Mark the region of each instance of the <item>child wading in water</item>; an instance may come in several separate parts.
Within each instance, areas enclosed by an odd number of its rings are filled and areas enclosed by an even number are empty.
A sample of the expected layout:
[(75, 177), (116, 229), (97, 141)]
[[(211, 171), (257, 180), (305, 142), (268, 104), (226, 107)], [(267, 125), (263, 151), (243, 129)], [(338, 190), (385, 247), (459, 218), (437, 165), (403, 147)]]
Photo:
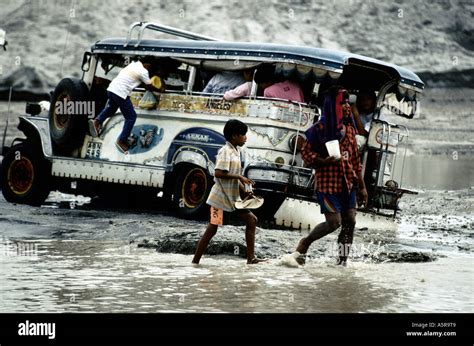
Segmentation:
[(223, 225), (223, 220), (224, 212), (232, 212), (237, 213), (246, 224), (246, 231), (245, 235), (247, 248), (247, 264), (253, 264), (265, 261), (256, 257), (254, 252), (255, 238), (255, 232), (257, 220), (256, 216), (249, 210), (243, 209), (235, 209), (234, 203), (240, 199), (240, 189), (244, 190), (245, 184), (255, 185), (253, 181), (247, 178), (242, 175), (241, 159), (239, 147), (243, 146), (247, 139), (246, 134), (248, 129), (247, 125), (238, 120), (229, 120), (224, 127), (224, 135), (226, 139), (226, 143), (219, 151), (217, 157), (214, 177), (215, 183), (211, 190), (207, 203), (211, 206), (210, 211), (210, 221), (205, 232), (199, 241), (197, 247), (192, 263), (198, 264), (211, 239), (216, 233), (219, 225)]

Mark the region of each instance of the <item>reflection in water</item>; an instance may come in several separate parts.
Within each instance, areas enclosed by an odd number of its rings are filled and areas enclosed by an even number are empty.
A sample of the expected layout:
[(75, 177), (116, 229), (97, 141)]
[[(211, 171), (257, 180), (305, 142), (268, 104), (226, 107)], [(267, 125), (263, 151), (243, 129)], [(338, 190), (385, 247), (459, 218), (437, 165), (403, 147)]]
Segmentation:
[[(456, 190), (468, 188), (474, 185), (474, 161), (471, 157), (461, 156), (436, 155), (430, 156), (425, 156), (418, 155), (414, 156), (407, 156), (405, 160), (403, 179), (402, 183), (403, 187), (419, 188), (424, 189), (439, 189)], [(399, 178), (402, 165), (402, 157), (395, 167), (395, 176)]]
[[(118, 242), (80, 241), (48, 241), (34, 241), (35, 253), (22, 256), (6, 248), (18, 245), (0, 244), (0, 312), (383, 312), (473, 312), (473, 300), (471, 291), (473, 275), (472, 262), (468, 266), (463, 257), (444, 259), (431, 263), (412, 264), (402, 263), (380, 264), (353, 262), (346, 268), (337, 267), (327, 257), (311, 262), (304, 268), (289, 268), (278, 265), (278, 261), (256, 266), (247, 266), (241, 259), (219, 256), (207, 256), (201, 265), (196, 267), (190, 264), (191, 256), (156, 253), (152, 250), (141, 249)], [(456, 295), (452, 294), (450, 284), (453, 280), (457, 282)]]

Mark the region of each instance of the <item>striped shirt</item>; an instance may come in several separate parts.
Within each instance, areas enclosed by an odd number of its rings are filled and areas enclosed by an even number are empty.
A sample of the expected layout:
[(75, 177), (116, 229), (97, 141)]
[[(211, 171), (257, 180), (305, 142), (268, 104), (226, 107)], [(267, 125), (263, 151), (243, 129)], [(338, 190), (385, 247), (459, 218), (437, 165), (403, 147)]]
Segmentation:
[[(229, 212), (235, 210), (234, 205), (236, 201), (240, 200), (239, 179), (221, 179), (214, 177), (215, 184), (213, 185), (206, 203), (216, 208)], [(219, 151), (216, 160), (216, 165), (215, 169), (226, 171), (231, 174), (241, 175), (242, 171), (240, 154), (240, 150), (227, 141), (226, 143)]]

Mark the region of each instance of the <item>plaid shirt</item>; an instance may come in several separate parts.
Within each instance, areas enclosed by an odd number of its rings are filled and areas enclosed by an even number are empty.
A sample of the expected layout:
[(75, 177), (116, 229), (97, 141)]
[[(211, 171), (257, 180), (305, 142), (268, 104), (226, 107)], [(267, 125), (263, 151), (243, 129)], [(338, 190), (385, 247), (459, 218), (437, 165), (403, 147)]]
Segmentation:
[(316, 159), (322, 156), (313, 150), (309, 142), (306, 142), (301, 151), (302, 157), (307, 166), (316, 169), (315, 182), (315, 190), (319, 192), (333, 194), (343, 192), (343, 184), (347, 186), (347, 191), (350, 191), (354, 185), (357, 185), (359, 175), (362, 169), (358, 148), (355, 136), (356, 134), (355, 129), (351, 126), (346, 126), (346, 133), (344, 137), (340, 142), (341, 160), (334, 164), (321, 166), (317, 164)]

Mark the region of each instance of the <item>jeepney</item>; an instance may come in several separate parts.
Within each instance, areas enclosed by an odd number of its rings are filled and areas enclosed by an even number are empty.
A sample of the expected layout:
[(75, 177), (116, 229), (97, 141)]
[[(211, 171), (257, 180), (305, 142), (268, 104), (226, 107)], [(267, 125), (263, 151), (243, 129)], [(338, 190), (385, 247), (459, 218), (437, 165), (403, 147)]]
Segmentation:
[[(140, 191), (149, 198), (160, 196), (173, 204), (179, 217), (195, 219), (207, 215), (206, 199), (212, 185), (216, 154), (225, 142), (222, 132), (225, 122), (232, 118), (239, 118), (249, 126), (248, 140), (242, 155), (244, 174), (256, 182), (255, 193), (266, 198), (260, 214), (280, 225), (295, 228), (310, 228), (323, 219), (313, 197), (314, 171), (304, 166), (299, 150), (305, 139), (304, 132), (318, 119), (320, 112), (318, 97), (327, 86), (337, 84), (354, 93), (361, 88), (369, 88), (377, 92), (377, 104), (368, 138), (361, 145), (365, 176), (369, 189), (370, 208), (361, 211), (372, 220), (390, 220), (396, 214), (400, 197), (409, 191), (402, 188), (401, 177), (395, 177), (394, 165), (403, 165), (408, 133), (406, 127), (378, 119), (381, 111), (393, 110), (397, 115), (412, 118), (416, 112), (416, 101), (425, 86), (415, 73), (403, 68), (371, 58), (349, 53), (317, 48), (264, 43), (229, 42), (154, 23), (135, 22), (131, 25), (125, 38), (110, 38), (97, 41), (83, 56), (82, 79), (64, 78), (52, 93), (48, 111), (43, 111), (37, 106), (28, 104), (27, 114), (19, 117), (19, 129), (26, 135), (2, 147), (3, 161), (1, 175), (2, 194), (8, 202), (41, 205), (51, 190), (58, 190), (78, 194), (104, 196), (126, 186), (128, 193)], [(124, 119), (120, 112), (106, 121), (100, 137), (94, 139), (88, 132), (87, 120), (95, 117), (105, 107), (107, 86), (123, 67), (138, 57), (154, 57), (157, 64), (166, 61), (175, 63), (176, 69), (166, 81), (168, 87), (164, 93), (155, 93), (157, 105), (150, 109), (140, 108), (139, 103), (146, 90), (137, 87), (130, 96), (138, 116), (129, 141), (131, 148), (125, 155), (115, 147), (115, 141), (122, 128)], [(221, 95), (202, 93), (203, 87), (213, 74), (223, 71), (242, 71), (246, 69), (256, 69), (265, 64), (273, 65), (278, 76), (298, 80), (305, 94), (305, 103), (258, 96), (255, 80), (251, 96), (226, 102)], [(176, 36), (172, 39), (155, 39), (143, 38), (149, 30)]]

